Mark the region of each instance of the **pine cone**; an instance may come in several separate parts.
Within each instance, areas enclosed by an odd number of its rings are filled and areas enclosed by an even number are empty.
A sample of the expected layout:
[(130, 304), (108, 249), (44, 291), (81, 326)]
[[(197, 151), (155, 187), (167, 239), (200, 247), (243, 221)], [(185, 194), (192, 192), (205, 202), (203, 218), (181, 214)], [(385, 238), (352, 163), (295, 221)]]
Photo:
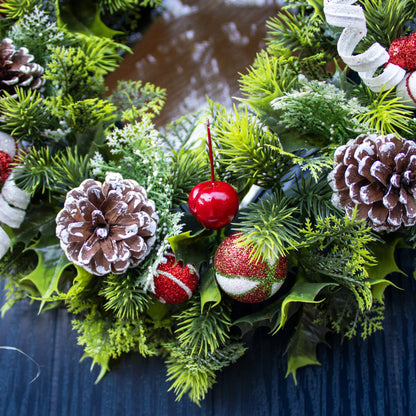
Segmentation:
[(401, 225), (408, 226), (413, 226), (416, 222), (416, 143), (410, 140), (398, 139), (392, 134), (387, 135), (363, 134), (336, 149), (335, 156), (336, 167), (329, 175), (330, 184), (335, 192), (332, 199), (334, 205), (344, 209), (350, 217), (356, 205), (359, 219), (367, 219), (369, 225), (377, 231), (396, 231)]
[(125, 180), (118, 174), (108, 174), (103, 185), (91, 179), (84, 180), (79, 187), (68, 192), (64, 207), (58, 214), (56, 219), (57, 225), (56, 234), (68, 259), (95, 275), (104, 275), (109, 273), (120, 274), (126, 271), (130, 267), (135, 267), (147, 256), (156, 239), (155, 234), (158, 218), (153, 201), (147, 198), (146, 192), (135, 180)]
[(0, 92), (6, 91), (13, 96), (16, 96), (15, 88), (20, 87), (26, 90), (31, 89), (39, 89), (44, 83), (44, 79), (41, 77), (44, 71), (41, 66), (33, 62), (33, 55), (29, 54), (27, 49), (23, 47), (16, 51), (15, 47), (10, 39), (4, 38), (0, 44)]

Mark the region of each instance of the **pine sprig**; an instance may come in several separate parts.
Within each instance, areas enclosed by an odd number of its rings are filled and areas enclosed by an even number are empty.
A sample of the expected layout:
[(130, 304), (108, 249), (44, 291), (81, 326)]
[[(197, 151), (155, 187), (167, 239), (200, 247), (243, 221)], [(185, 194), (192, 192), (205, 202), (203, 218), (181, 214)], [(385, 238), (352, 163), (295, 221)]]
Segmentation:
[(40, 93), (34, 90), (28, 90), (26, 91), (21, 88), (16, 88), (16, 98), (4, 91), (5, 98), (0, 101), (0, 124), (2, 131), (6, 132), (15, 137), (24, 139), (33, 142), (40, 140), (44, 129), (49, 126), (51, 115)]
[(288, 201), (282, 196), (275, 194), (266, 198), (259, 203), (250, 205), (247, 211), (241, 211), (241, 222), (237, 223), (234, 227), (244, 235), (236, 241), (240, 246), (252, 246), (251, 254), (253, 262), (257, 262), (260, 258), (273, 259), (287, 255), (288, 250), (296, 248), (298, 244), (299, 236), (298, 232), (300, 225), (295, 215), (297, 209), (288, 206)]
[(230, 317), (231, 307), (224, 302), (214, 307), (205, 308), (201, 313), (201, 306), (200, 297), (194, 295), (187, 305), (189, 306), (178, 315), (174, 316), (177, 326), (175, 333), (177, 340), (182, 348), (190, 350), (192, 355), (207, 356), (214, 353), (218, 348), (226, 343), (229, 338), (229, 332), (231, 325), (231, 321)]
[(0, 5), (0, 12), (6, 19), (11, 20), (16, 20), (25, 15), (30, 14), (33, 10), (38, 0), (9, 0), (3, 1)]
[(243, 355), (246, 349), (241, 343), (228, 343), (207, 356), (192, 354), (190, 349), (184, 348), (179, 344), (172, 342), (164, 345), (165, 348), (169, 355), (166, 361), (168, 380), (173, 382), (169, 390), (173, 390), (176, 395), (176, 400), (180, 400), (184, 394), (188, 393), (190, 400), (199, 405), (208, 391), (216, 381), (216, 372), (236, 361)]
[(129, 273), (121, 276), (116, 276), (111, 274), (106, 277), (99, 295), (104, 297), (107, 301), (104, 305), (104, 310), (113, 312), (118, 319), (131, 321), (138, 320), (140, 315), (144, 313), (151, 301), (150, 295), (148, 294), (137, 285), (136, 280)]
[(55, 194), (60, 198), (64, 198), (67, 191), (78, 186), (85, 179), (90, 178), (91, 172), (88, 156), (83, 156), (79, 155), (77, 149), (66, 148), (66, 150), (58, 152), (53, 156), (48, 147), (33, 147), (28, 154), (22, 154), (19, 159), (22, 165), (19, 169), (19, 173), (16, 182), (20, 188), (33, 195), (39, 190), (43, 193)]

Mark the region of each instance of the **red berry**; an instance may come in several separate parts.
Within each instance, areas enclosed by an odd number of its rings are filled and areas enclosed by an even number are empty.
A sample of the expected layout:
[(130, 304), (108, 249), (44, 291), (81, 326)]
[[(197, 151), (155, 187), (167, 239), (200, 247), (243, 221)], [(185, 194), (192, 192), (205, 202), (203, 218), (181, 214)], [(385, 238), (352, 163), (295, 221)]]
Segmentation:
[(231, 222), (237, 213), (239, 204), (237, 193), (232, 186), (222, 181), (206, 181), (195, 186), (190, 192), (188, 200), (189, 207), (191, 212), (202, 225), (207, 228), (213, 230), (223, 228)]

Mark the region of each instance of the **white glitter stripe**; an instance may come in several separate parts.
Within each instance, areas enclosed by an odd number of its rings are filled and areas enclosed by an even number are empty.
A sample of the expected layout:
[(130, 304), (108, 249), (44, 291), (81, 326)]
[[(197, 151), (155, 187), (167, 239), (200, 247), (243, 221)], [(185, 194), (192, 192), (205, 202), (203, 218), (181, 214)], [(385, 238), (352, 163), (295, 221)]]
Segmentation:
[(192, 292), (185, 284), (170, 273), (165, 271), (158, 270), (158, 274), (160, 274), (168, 278), (174, 282), (185, 291), (189, 300), (192, 296)]

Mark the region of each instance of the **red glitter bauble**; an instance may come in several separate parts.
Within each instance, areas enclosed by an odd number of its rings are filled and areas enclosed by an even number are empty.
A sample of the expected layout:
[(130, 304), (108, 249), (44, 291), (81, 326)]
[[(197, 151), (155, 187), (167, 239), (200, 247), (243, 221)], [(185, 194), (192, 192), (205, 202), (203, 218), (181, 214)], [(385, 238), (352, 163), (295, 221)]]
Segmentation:
[(242, 235), (238, 233), (233, 233), (221, 242), (216, 252), (214, 259), (214, 265), (217, 281), (222, 290), (235, 300), (248, 303), (256, 303), (264, 301), (276, 293), (281, 286), (287, 274), (287, 261), (286, 257), (281, 257), (272, 265), (264, 258), (254, 262), (251, 254), (252, 246), (241, 246), (235, 241)]
[(394, 40), (391, 45), (388, 52), (390, 56), (389, 63), (395, 64), (408, 71), (412, 71), (416, 70), (416, 31), (409, 36), (399, 38)]
[(175, 257), (173, 253), (166, 253), (164, 256), (164, 261), (157, 267), (155, 276), (154, 277), (154, 294), (159, 301), (163, 303), (174, 304), (185, 302), (191, 298), (195, 290), (196, 290), (199, 278), (197, 271), (192, 265), (187, 265), (184, 267), (182, 261), (175, 262)]
[(9, 154), (3, 151), (0, 151), (0, 183), (2, 183), (6, 181), (11, 172), (10, 166), (11, 160), (11, 158)]
[(206, 181), (195, 186), (190, 192), (188, 200), (188, 204), (191, 212), (200, 223), (205, 227), (213, 230), (222, 228), (230, 223), (238, 212), (239, 203), (237, 193), (232, 186), (222, 181)]

